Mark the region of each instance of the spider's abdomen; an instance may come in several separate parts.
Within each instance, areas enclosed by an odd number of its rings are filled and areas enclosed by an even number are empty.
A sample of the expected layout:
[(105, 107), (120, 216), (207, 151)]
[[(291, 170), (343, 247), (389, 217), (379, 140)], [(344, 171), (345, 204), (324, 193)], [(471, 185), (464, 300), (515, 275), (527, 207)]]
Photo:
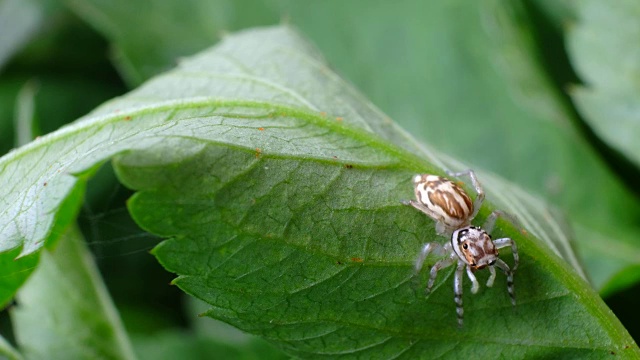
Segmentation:
[(445, 225), (450, 228), (457, 228), (465, 224), (473, 212), (473, 204), (467, 193), (459, 186), (453, 182), (445, 178), (435, 175), (421, 174), (414, 177), (415, 193), (417, 200), (431, 210), (436, 216), (440, 216)]

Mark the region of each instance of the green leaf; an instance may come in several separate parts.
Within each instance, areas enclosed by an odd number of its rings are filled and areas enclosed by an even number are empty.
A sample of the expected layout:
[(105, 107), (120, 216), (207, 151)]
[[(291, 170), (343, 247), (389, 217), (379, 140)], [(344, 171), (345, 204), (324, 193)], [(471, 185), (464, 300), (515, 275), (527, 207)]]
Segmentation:
[[(540, 201), (487, 173), (480, 174), (490, 200), (497, 200), (523, 220), (528, 231), (540, 239), (524, 234), (501, 222), (494, 236), (509, 236), (518, 242), (522, 261), (516, 278), (519, 305), (512, 311), (501, 276), (494, 289), (484, 289), (476, 296), (465, 295), (466, 322), (464, 330), (456, 328), (450, 269), (441, 273), (431, 297), (423, 297), (425, 273), (413, 283), (413, 261), (423, 242), (444, 240), (436, 237), (432, 220), (399, 202), (412, 196), (411, 176), (420, 172), (440, 172), (437, 167), (460, 165), (417, 142), (330, 71), (317, 51), (288, 27), (247, 31), (230, 37), (216, 47), (183, 62), (177, 69), (154, 79), (127, 95), (104, 105), (90, 115), (0, 159), (0, 195), (5, 211), (0, 214), (0, 246), (6, 250), (21, 245), (25, 255), (54, 240), (55, 213), (64, 194), (82, 187), (83, 181), (72, 174), (86, 174), (114, 154), (116, 171), (123, 184), (139, 191), (128, 204), (138, 224), (156, 234), (170, 238), (153, 251), (163, 265), (180, 276), (174, 281), (180, 288), (212, 305), (208, 315), (263, 337), (298, 356), (443, 356), (456, 347), (456, 355), (530, 357), (555, 355), (600, 358), (613, 352), (624, 357), (638, 356), (637, 346), (600, 299), (576, 271), (580, 270), (563, 227)], [(488, 201), (478, 220), (485, 218), (493, 207)], [(513, 262), (507, 251), (504, 259)], [(477, 274), (485, 282), (487, 274)]]
[[(527, 192), (541, 197), (563, 210), (572, 226), (582, 229), (575, 245), (588, 260), (584, 262), (589, 279), (598, 290), (620, 270), (640, 263), (640, 251), (636, 239), (640, 203), (611, 170), (575, 125), (578, 121), (564, 91), (566, 85), (549, 70), (563, 61), (559, 51), (562, 34), (556, 34), (556, 39), (541, 38), (539, 34), (551, 32), (543, 23), (535, 23), (536, 9), (550, 16), (557, 32), (573, 13), (570, 3), (546, 0), (469, 2), (465, 0), (422, 2), (382, 2), (364, 5), (362, 1), (278, 2), (256, 0), (203, 2), (195, 0), (181, 2), (178, 10), (171, 5), (149, 6), (135, 1), (108, 3), (91, 0), (74, 0), (72, 8), (116, 44), (119, 54), (116, 63), (134, 84), (172, 65), (176, 58), (204, 45), (215, 31), (276, 22), (285, 17), (314, 41), (338, 71), (357, 84), (373, 102), (419, 139), (478, 168), (484, 168), (516, 183)], [(198, 16), (185, 25), (178, 17), (183, 11), (195, 14), (211, 14), (204, 20)], [(143, 19), (130, 19), (138, 13), (138, 5), (151, 15)], [(554, 51), (552, 58), (544, 59), (542, 52)], [(628, 249), (624, 255), (612, 249)], [(403, 25), (389, 27), (390, 22)]]
[[(640, 55), (633, 45), (640, 41), (640, 28), (637, 19), (640, 15), (640, 5), (634, 1), (620, 1), (608, 7), (598, 1), (585, 1), (578, 4), (579, 16), (576, 24), (570, 28), (569, 46), (573, 61), (585, 82), (584, 86), (576, 87), (573, 92), (573, 97), (585, 119), (598, 135), (602, 137), (609, 145), (621, 151), (638, 166), (640, 162), (640, 151), (636, 140), (640, 130), (637, 124), (640, 117), (640, 109), (638, 105), (640, 85)], [(616, 32), (607, 31), (613, 27), (617, 28)]]
[(192, 297), (186, 299), (191, 331), (177, 330), (167, 330), (144, 335), (133, 336), (133, 341), (136, 352), (141, 360), (148, 359), (174, 359), (178, 358), (193, 359), (210, 359), (214, 353), (216, 358), (227, 359), (284, 359), (289, 358), (284, 354), (261, 338), (244, 333), (225, 323), (212, 319), (202, 317), (202, 313), (208, 309), (209, 305)]
[[(637, 22), (640, 15), (640, 5), (634, 1), (620, 1), (610, 6), (597, 1), (576, 2), (577, 19), (568, 33), (568, 49), (573, 63), (585, 84), (573, 87), (571, 93), (578, 109), (586, 122), (603, 141), (626, 156), (636, 167), (640, 166), (640, 150), (637, 139), (640, 134), (640, 76), (640, 54), (634, 45), (640, 41), (640, 27)], [(585, 261), (589, 261), (595, 264), (603, 264), (603, 253), (606, 258), (617, 259), (623, 271), (607, 281), (602, 294), (608, 294), (632, 285), (631, 280), (639, 280), (640, 257), (638, 253), (637, 226), (634, 234), (626, 235), (633, 240), (623, 244), (610, 241), (612, 234), (619, 234), (620, 230), (617, 225), (607, 233), (595, 236), (605, 241), (594, 241), (587, 243), (587, 248), (595, 248), (600, 252), (592, 252)]]
[[(597, 1), (584, 1), (577, 3), (578, 13), (577, 23), (570, 28), (568, 42), (571, 58), (586, 85), (573, 88), (572, 95), (581, 113), (587, 122), (600, 137), (611, 146), (620, 151), (640, 167), (640, 150), (637, 139), (640, 134), (640, 73), (640, 54), (634, 45), (640, 43), (640, 26), (637, 21), (640, 16), (640, 3), (627, 0), (608, 5)], [(615, 27), (615, 32), (609, 31)]]
[[(79, 80), (69, 76), (64, 80), (49, 76), (44, 76), (37, 82), (38, 92), (35, 98), (35, 110), (30, 116), (42, 115), (45, 120), (42, 125), (36, 126), (47, 131), (60, 126), (73, 117), (78, 115), (87, 110), (87, 106), (95, 104), (101, 99), (114, 95), (114, 91), (108, 86), (104, 88), (97, 88), (96, 82)], [(2, 270), (0, 278), (0, 306), (5, 305), (11, 298), (19, 286), (24, 282), (35, 267), (38, 261), (38, 254), (17, 258), (20, 252), (18, 248), (12, 251), (0, 253), (0, 266)], [(0, 104), (5, 105), (0, 107), (4, 111), (0, 111), (0, 130), (4, 124), (7, 132), (0, 132), (0, 140), (5, 140), (1, 145), (11, 145), (14, 141), (11, 135), (13, 131), (12, 117), (20, 118), (21, 114), (13, 114), (15, 103), (24, 104), (16, 95), (21, 87), (25, 86), (26, 79), (22, 78), (5, 80), (0, 86)], [(61, 211), (57, 212), (58, 221), (62, 230), (76, 217), (80, 204), (83, 199), (84, 187), (78, 189), (72, 196), (68, 196), (63, 204)], [(44, 179), (40, 185), (44, 187), (48, 186), (48, 182)], [(60, 233), (56, 229), (52, 234), (54, 239)], [(0, 146), (0, 151), (6, 150), (5, 146)], [(16, 174), (3, 174), (9, 177)], [(14, 185), (20, 181), (11, 181)], [(66, 105), (61, 108), (60, 104)]]
[(634, 285), (640, 282), (640, 265), (636, 265), (629, 268), (621, 272), (615, 277), (611, 279), (609, 283), (605, 285), (601, 291), (601, 296), (606, 297), (616, 292), (621, 290), (630, 288)]
[[(39, 254), (35, 253), (28, 256), (16, 259), (18, 254), (17, 250), (0, 253), (0, 267), (3, 271), (0, 280), (0, 307), (9, 302), (16, 289), (22, 285), (35, 268), (38, 262)], [(37, 90), (33, 83), (27, 83), (22, 87), (16, 100), (15, 122), (17, 145), (25, 144), (33, 139), (34, 117), (34, 98)]]
[[(116, 0), (107, 2), (92, 0), (73, 0), (68, 2), (71, 9), (102, 33), (114, 43), (114, 56), (115, 64), (129, 84), (138, 85), (149, 78), (173, 67), (178, 59), (204, 49), (217, 40), (222, 32), (243, 27), (272, 24), (276, 23), (280, 17), (276, 11), (262, 1), (245, 0), (239, 1), (216, 1), (184, 0), (179, 2), (167, 1), (150, 3), (142, 1)], [(238, 12), (223, 11), (237, 7)], [(141, 12), (146, 16), (140, 17)]]
[(192, 360), (199, 359), (205, 360), (213, 358), (246, 360), (253, 359), (257, 360), (280, 359), (288, 359), (283, 354), (267, 344), (263, 341), (257, 341), (245, 344), (242, 346), (228, 344), (206, 336), (196, 335), (182, 331), (173, 330), (155, 334), (144, 337), (140, 336), (134, 339), (134, 344), (140, 360), (159, 360), (188, 359)]
[[(164, 326), (157, 324), (152, 328), (136, 330), (129, 326), (131, 319), (127, 322), (127, 327), (130, 331), (132, 342), (139, 359), (152, 359), (156, 360), (181, 358), (188, 359), (210, 359), (214, 353), (216, 358), (227, 359), (288, 359), (286, 355), (261, 338), (245, 333), (230, 325), (214, 319), (204, 317), (203, 314), (210, 306), (200, 300), (184, 295), (185, 310), (188, 323), (188, 328), (168, 329)], [(142, 323), (149, 322), (142, 317), (153, 316), (158, 321), (167, 320), (166, 314), (146, 314), (138, 309), (136, 316), (134, 327)]]
[(28, 43), (30, 39), (39, 29), (42, 24), (44, 18), (44, 14), (47, 10), (47, 1), (29, 0), (4, 0), (0, 2), (0, 30), (3, 35), (0, 39), (0, 69), (2, 69), (8, 60), (17, 52)]
[(26, 357), (34, 359), (70, 359), (74, 358), (129, 359), (134, 358), (133, 352), (116, 311), (101, 280), (96, 267), (85, 245), (84, 240), (77, 229), (73, 228), (64, 234), (56, 249), (50, 253), (43, 251), (39, 268), (20, 291), (18, 297), (18, 305), (11, 310), (17, 340)]
[(2, 269), (0, 275), (0, 306), (4, 307), (11, 299), (17, 290), (26, 280), (33, 271), (38, 263), (39, 253), (36, 253), (16, 259), (16, 258), (20, 253), (20, 249), (15, 249), (10, 251), (0, 253), (0, 269)]
[(1, 335), (0, 337), (0, 356), (2, 356), (7, 359), (12, 360), (21, 360), (22, 358), (21, 354), (16, 351)]
[(27, 82), (22, 88), (19, 93), (16, 102), (16, 107), (14, 123), (16, 131), (16, 147), (27, 144), (34, 139), (39, 131), (37, 129), (37, 123), (35, 120), (35, 98), (38, 90), (37, 85), (33, 82)]

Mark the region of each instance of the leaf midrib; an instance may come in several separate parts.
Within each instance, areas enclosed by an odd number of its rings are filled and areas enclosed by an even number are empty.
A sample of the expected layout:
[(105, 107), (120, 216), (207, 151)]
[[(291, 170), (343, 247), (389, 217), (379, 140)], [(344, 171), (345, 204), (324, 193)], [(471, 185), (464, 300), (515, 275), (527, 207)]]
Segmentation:
[[(51, 143), (88, 131), (95, 127), (101, 128), (105, 126), (120, 122), (129, 116), (132, 121), (136, 121), (135, 116), (147, 115), (169, 111), (193, 109), (208, 107), (239, 107), (270, 110), (274, 115), (287, 116), (292, 116), (343, 135), (360, 141), (380, 150), (394, 158), (398, 158), (399, 168), (410, 169), (430, 167), (424, 160), (393, 145), (389, 145), (387, 141), (372, 133), (357, 127), (352, 126), (345, 122), (340, 122), (329, 116), (324, 116), (295, 107), (258, 101), (232, 100), (222, 100), (211, 98), (192, 98), (189, 102), (182, 100), (175, 100), (165, 101), (157, 105), (143, 106), (137, 109), (126, 111), (121, 111), (114, 115), (100, 115), (91, 120), (77, 122), (38, 138), (34, 141), (21, 147), (0, 158), (0, 167), (4, 169), (5, 165), (13, 161), (19, 161), (22, 157), (26, 156), (33, 150), (46, 146)], [(297, 154), (264, 153), (263, 155), (278, 156), (285, 158), (298, 158)], [(239, 114), (237, 118), (250, 119), (252, 117)], [(330, 162), (335, 163), (336, 159), (321, 158)], [(196, 140), (207, 141), (200, 138), (192, 138)], [(244, 146), (238, 146), (238, 148), (249, 148)], [(303, 159), (310, 159), (307, 155)], [(224, 115), (214, 114), (221, 117)]]

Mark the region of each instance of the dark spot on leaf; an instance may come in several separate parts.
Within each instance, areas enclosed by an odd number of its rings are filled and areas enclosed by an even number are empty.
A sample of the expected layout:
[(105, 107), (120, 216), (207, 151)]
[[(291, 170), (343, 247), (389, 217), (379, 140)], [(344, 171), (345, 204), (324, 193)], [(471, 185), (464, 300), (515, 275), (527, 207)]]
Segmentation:
[(348, 169), (352, 169), (354, 166), (350, 164), (345, 164), (344, 167)]
[(130, 121), (131, 120), (131, 116), (127, 116), (123, 119), (126, 121)]
[(263, 131), (266, 130), (262, 127), (258, 128), (259, 131)]
[(261, 154), (261, 150), (260, 148), (256, 148), (255, 151), (255, 157), (258, 158), (259, 158)]
[(363, 259), (362, 259), (358, 257), (354, 257), (350, 259), (354, 262), (363, 262)]
[(45, 182), (44, 181), (43, 186), (47, 186), (47, 184), (49, 183)]

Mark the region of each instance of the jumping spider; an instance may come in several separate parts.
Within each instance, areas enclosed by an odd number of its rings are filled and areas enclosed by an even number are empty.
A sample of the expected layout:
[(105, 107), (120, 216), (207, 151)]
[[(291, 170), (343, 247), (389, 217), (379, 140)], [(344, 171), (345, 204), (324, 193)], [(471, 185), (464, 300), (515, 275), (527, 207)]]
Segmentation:
[[(513, 281), (513, 275), (518, 266), (519, 260), (516, 243), (510, 238), (491, 239), (490, 234), (498, 217), (503, 216), (513, 219), (502, 211), (496, 210), (491, 213), (482, 227), (472, 226), (471, 221), (476, 217), (484, 199), (484, 192), (472, 169), (457, 173), (446, 172), (450, 176), (460, 177), (464, 175), (469, 176), (478, 196), (473, 203), (467, 193), (459, 186), (450, 180), (436, 175), (422, 174), (414, 176), (413, 181), (417, 200), (402, 201), (406, 205), (410, 205), (426, 214), (436, 222), (436, 231), (438, 235), (450, 236), (450, 243), (443, 245), (433, 242), (424, 245), (415, 264), (416, 274), (421, 270), (425, 260), (430, 253), (446, 257), (436, 262), (431, 268), (426, 293), (429, 294), (434, 284), (438, 270), (456, 264), (454, 279), (454, 290), (458, 325), (463, 326), (463, 274), (465, 270), (472, 283), (471, 292), (475, 294), (480, 287), (474, 272), (489, 267), (490, 275), (486, 285), (491, 288), (496, 276), (495, 265), (507, 275), (507, 288), (513, 305), (516, 305)], [(498, 258), (498, 249), (511, 246), (514, 263), (512, 270), (503, 260)]]

